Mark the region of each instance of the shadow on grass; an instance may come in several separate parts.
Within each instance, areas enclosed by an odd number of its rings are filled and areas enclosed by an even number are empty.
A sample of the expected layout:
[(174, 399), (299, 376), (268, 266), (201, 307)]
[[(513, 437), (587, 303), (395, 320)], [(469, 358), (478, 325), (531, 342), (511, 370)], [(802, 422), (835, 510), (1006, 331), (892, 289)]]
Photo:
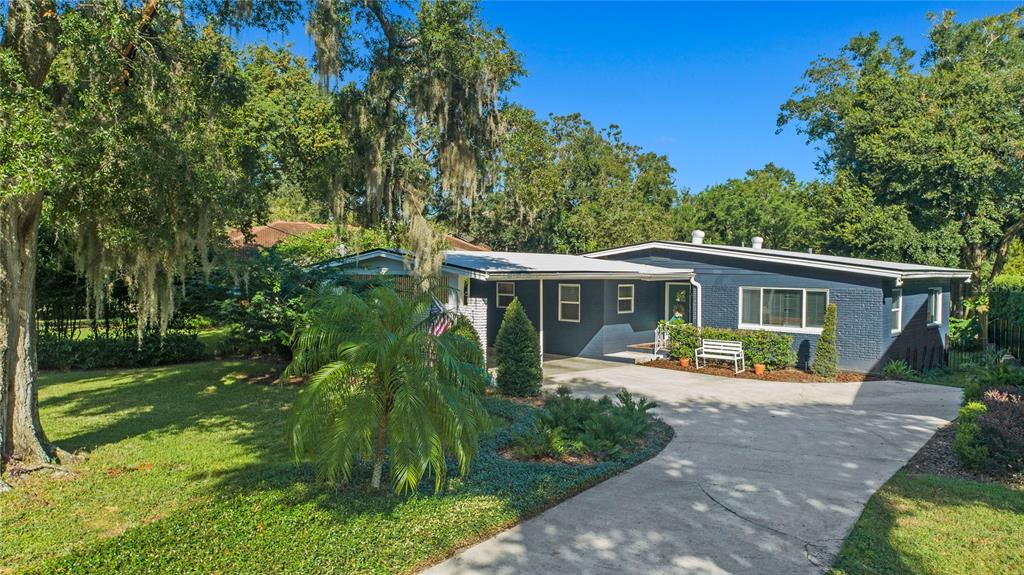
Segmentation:
[(193, 428), (201, 429), (213, 425), (235, 425), (245, 429), (241, 439), (255, 447), (282, 443), (282, 420), (287, 418), (287, 410), (297, 391), (293, 388), (252, 384), (272, 382), (279, 372), (279, 367), (269, 363), (230, 361), (186, 364), (149, 369), (54, 373), (45, 375), (40, 406), (44, 414), (79, 418), (84, 424), (66, 435), (53, 438), (61, 447), (70, 451), (92, 449), (103, 444), (115, 443), (131, 437), (154, 433), (174, 433)]
[(1019, 568), (1021, 559), (1020, 538), (1024, 531), (1024, 491), (1005, 486), (903, 471), (894, 476), (868, 503), (835, 562), (833, 575), (944, 575), (952, 573), (1010, 573)]
[[(318, 481), (311, 465), (294, 463), (287, 448), (285, 430), (296, 388), (246, 384), (253, 377), (261, 377), (274, 367), (250, 362), (228, 362), (185, 365), (146, 370), (50, 375), (42, 405), (46, 417), (63, 416), (76, 421), (58, 441), (69, 449), (89, 449), (139, 436), (170, 437), (195, 430), (232, 430), (225, 440), (245, 446), (243, 459), (209, 469), (199, 469), (187, 479), (210, 486), (209, 497), (197, 497), (193, 505), (106, 539), (86, 543), (70, 553), (31, 567), (40, 573), (224, 572), (289, 573), (293, 572), (386, 573), (408, 571), (475, 540), (486, 537), (658, 452), (663, 445), (652, 445), (623, 460), (578, 467), (510, 461), (497, 454), (519, 432), (533, 424), (534, 408), (487, 399), (488, 409), (500, 425), (483, 439), (480, 454), (467, 477), (459, 477), (453, 461), (443, 495), (434, 496), (432, 479), (415, 495), (371, 494), (359, 488), (340, 490)], [(352, 484), (366, 485), (370, 469), (360, 465)], [(192, 434), (180, 441), (195, 442)]]

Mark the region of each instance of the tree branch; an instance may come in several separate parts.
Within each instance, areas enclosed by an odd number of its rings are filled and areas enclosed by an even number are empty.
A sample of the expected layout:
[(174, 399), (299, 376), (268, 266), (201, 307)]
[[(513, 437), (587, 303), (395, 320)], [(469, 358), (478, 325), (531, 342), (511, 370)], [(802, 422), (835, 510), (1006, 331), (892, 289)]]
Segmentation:
[(382, 3), (377, 0), (366, 0), (366, 7), (378, 22), (391, 48), (401, 50), (412, 48), (417, 42), (416, 38), (408, 37), (400, 37), (393, 23), (388, 18), (384, 11)]
[[(140, 36), (148, 32), (150, 26), (157, 14), (160, 0), (148, 0), (146, 4), (142, 9), (138, 35)], [(127, 86), (132, 78), (132, 72), (130, 63), (134, 61), (138, 53), (138, 45), (133, 41), (129, 41), (122, 50), (122, 56), (129, 62), (125, 66), (122, 75), (124, 85)]]
[(1024, 230), (1024, 219), (1019, 219), (1007, 229), (996, 248), (996, 257), (994, 262), (988, 279), (991, 281), (1000, 273), (1005, 265), (1009, 249), (1012, 243)]

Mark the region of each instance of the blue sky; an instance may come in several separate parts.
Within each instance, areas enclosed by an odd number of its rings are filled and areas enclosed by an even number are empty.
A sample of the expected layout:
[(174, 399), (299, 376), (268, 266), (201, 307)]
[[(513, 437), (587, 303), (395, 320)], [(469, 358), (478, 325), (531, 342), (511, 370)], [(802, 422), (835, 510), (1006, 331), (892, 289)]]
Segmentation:
[[(925, 14), (954, 8), (964, 20), (1012, 10), (1016, 3), (801, 3), (488, 2), (481, 6), (486, 21), (505, 30), (513, 47), (523, 55), (528, 74), (510, 94), (510, 99), (531, 108), (541, 116), (578, 112), (598, 126), (619, 124), (627, 141), (668, 157), (677, 171), (676, 184), (694, 192), (770, 162), (792, 170), (802, 179), (814, 178), (816, 150), (790, 127), (777, 136), (775, 126), (779, 107), (801, 81), (802, 73), (816, 56), (834, 54), (852, 35), (876, 30), (886, 37), (901, 35), (915, 50), (924, 48), (929, 24)], [(284, 34), (245, 34), (250, 39), (293, 42), (295, 51), (309, 55), (312, 47), (300, 24)]]

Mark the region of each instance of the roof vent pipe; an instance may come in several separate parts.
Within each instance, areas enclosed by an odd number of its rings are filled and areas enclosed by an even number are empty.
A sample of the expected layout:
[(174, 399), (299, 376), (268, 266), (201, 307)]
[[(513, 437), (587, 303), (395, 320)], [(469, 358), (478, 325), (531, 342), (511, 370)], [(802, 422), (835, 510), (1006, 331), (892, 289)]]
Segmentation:
[(759, 236), (753, 236), (751, 245), (753, 249), (761, 249), (764, 241), (763, 237)]
[(693, 230), (691, 240), (693, 244), (702, 244), (706, 233), (701, 230)]

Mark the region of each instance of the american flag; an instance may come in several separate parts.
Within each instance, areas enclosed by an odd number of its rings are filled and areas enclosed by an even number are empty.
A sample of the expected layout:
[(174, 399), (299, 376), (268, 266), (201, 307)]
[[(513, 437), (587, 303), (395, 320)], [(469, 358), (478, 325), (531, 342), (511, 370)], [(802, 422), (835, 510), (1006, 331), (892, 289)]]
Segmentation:
[(453, 321), (445, 314), (437, 317), (430, 329), (430, 334), (434, 336), (440, 336), (449, 330), (453, 326)]

